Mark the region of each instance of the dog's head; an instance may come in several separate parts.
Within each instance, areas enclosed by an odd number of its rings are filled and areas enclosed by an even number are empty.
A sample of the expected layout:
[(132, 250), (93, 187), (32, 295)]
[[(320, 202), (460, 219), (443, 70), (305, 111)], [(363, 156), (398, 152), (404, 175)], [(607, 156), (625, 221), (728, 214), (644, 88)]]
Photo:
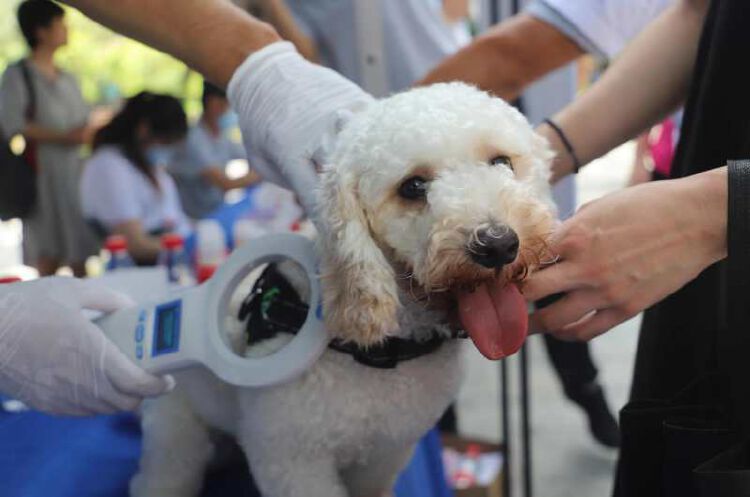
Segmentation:
[(498, 277), (509, 281), (523, 278), (540, 260), (555, 217), (550, 199), (548, 181), (551, 153), (544, 139), (537, 135), (519, 112), (501, 100), (464, 84), (452, 83), (416, 89), (378, 101), (346, 123), (324, 174), (319, 200), (323, 242), (322, 251), (326, 322), (333, 335), (367, 345), (381, 341), (398, 329), (399, 291), (435, 302), (441, 296)]

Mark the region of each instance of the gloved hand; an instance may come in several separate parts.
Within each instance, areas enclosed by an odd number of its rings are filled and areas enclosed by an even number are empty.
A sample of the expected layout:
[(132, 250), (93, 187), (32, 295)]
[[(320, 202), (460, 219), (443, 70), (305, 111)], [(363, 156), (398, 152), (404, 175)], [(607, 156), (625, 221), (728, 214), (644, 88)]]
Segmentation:
[(174, 388), (174, 379), (170, 377), (156, 377), (142, 370), (121, 353), (80, 311), (87, 309), (110, 312), (133, 304), (129, 298), (99, 285), (94, 281), (60, 277), (50, 277), (30, 282), (0, 285), (0, 392), (22, 401), (33, 408), (53, 414), (82, 415), (135, 410), (144, 397), (157, 396)]
[(372, 97), (350, 81), (333, 71), (310, 62), (303, 58), (290, 42), (276, 42), (250, 55), (235, 72), (228, 85), (228, 97), (240, 120), (240, 126), (251, 164), (265, 179), (291, 189), (297, 194), (306, 210), (311, 214), (315, 204), (316, 165), (323, 165), (340, 129), (343, 116), (362, 109), (373, 101)]

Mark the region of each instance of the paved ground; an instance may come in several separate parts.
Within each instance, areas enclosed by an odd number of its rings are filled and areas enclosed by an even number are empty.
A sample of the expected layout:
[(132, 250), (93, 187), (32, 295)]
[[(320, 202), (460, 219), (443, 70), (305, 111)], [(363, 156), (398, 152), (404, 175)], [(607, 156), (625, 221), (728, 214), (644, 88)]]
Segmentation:
[[(533, 436), (534, 497), (604, 497), (610, 495), (616, 453), (598, 446), (590, 436), (583, 417), (577, 407), (566, 401), (547, 359), (541, 340), (533, 336), (530, 341), (532, 431)], [(459, 427), (464, 434), (499, 440), (500, 426), (498, 391), (498, 366), (483, 358), (469, 346), (466, 351), (469, 360), (467, 378), (459, 400)], [(629, 391), (639, 318), (631, 320), (592, 342), (593, 353), (610, 402), (616, 410), (625, 403)], [(579, 176), (580, 200), (585, 202), (622, 186), (625, 182), (633, 152), (632, 146), (628, 145), (587, 167)]]

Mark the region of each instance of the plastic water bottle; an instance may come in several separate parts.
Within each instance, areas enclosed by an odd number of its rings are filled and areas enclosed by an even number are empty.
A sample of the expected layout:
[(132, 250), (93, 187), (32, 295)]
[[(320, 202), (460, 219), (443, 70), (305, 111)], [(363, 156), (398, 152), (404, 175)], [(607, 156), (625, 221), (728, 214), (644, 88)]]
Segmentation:
[(196, 226), (196, 236), (197, 240), (196, 249), (196, 258), (198, 283), (201, 283), (210, 277), (215, 271), (224, 261), (227, 255), (227, 249), (224, 231), (220, 223), (214, 220), (200, 220)]
[(187, 286), (191, 283), (190, 267), (187, 263), (184, 248), (184, 240), (179, 234), (173, 233), (169, 233), (162, 236), (161, 241), (161, 250), (158, 261), (158, 264), (166, 269), (168, 277), (168, 281), (172, 284)]
[(127, 241), (125, 237), (121, 235), (112, 235), (106, 238), (104, 246), (106, 264), (105, 265), (106, 271), (114, 271), (120, 269), (133, 267), (136, 265), (130, 256), (127, 249)]

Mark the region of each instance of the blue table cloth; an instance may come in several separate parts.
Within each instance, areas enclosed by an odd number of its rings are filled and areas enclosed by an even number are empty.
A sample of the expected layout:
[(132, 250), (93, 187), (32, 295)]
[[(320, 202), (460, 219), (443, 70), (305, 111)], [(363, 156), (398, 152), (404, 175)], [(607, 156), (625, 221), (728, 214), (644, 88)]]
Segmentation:
[[(141, 435), (139, 423), (133, 415), (125, 414), (84, 418), (53, 417), (36, 412), (9, 413), (0, 409), (0, 497), (126, 497), (128, 493), (128, 482), (136, 470), (141, 446)], [(431, 432), (421, 442), (410, 465), (399, 480), (396, 490), (396, 497), (448, 497), (452, 496), (445, 483), (440, 455), (440, 441), (437, 433)], [(230, 467), (208, 476), (204, 493), (205, 497), (255, 497), (257, 493), (250, 484), (246, 469), (243, 464), (238, 467)]]

